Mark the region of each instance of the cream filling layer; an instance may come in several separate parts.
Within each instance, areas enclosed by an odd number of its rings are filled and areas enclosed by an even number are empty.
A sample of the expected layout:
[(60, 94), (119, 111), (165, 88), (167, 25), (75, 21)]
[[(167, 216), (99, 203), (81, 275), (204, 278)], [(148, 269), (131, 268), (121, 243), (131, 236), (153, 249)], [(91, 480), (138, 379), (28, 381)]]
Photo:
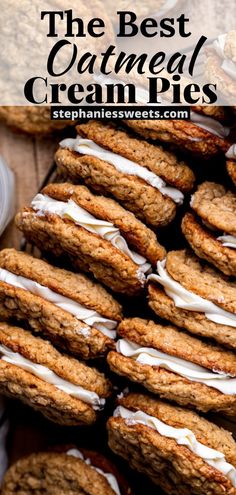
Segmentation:
[(91, 460), (89, 458), (85, 459), (83, 454), (79, 450), (74, 448), (75, 449), (70, 449), (66, 454), (70, 456), (72, 456), (82, 460), (83, 461), (93, 469), (95, 470), (104, 477), (106, 478), (109, 484), (116, 495), (121, 495), (118, 483), (114, 475), (110, 473), (106, 473), (102, 470), (100, 468), (96, 467), (91, 464)]
[[(224, 245), (222, 246), (229, 247), (235, 249), (236, 249), (236, 236), (231, 235), (226, 233), (225, 233), (220, 236), (217, 237), (217, 240), (221, 242)], [(202, 224), (206, 226), (207, 228), (213, 232), (216, 232), (217, 230), (218, 229), (205, 220), (201, 219)], [(190, 205), (194, 210), (194, 195), (192, 195), (190, 203)]]
[(14, 202), (15, 182), (14, 176), (12, 172), (7, 165), (0, 155), (0, 196), (1, 200), (0, 217), (0, 237), (1, 235), (12, 218), (14, 214), (15, 206)]
[[(69, 298), (63, 296), (53, 291), (47, 287), (43, 286), (36, 282), (27, 278), (13, 274), (13, 273), (4, 269), (0, 268), (0, 281), (8, 284), (28, 291), (35, 295), (39, 296), (71, 314), (88, 325), (94, 327), (100, 331), (105, 335), (113, 339), (116, 337), (116, 333), (115, 329), (117, 325), (117, 322), (103, 317), (97, 312), (86, 307)], [(89, 335), (89, 328), (88, 333)]]
[(84, 389), (84, 388), (69, 382), (61, 378), (56, 374), (45, 366), (37, 364), (25, 358), (18, 353), (16, 353), (11, 350), (4, 345), (0, 345), (0, 359), (27, 371), (41, 379), (46, 382), (54, 386), (58, 389), (75, 398), (79, 399), (84, 402), (91, 405), (94, 410), (98, 410), (102, 408), (105, 404), (105, 399), (101, 398), (94, 392)]
[(231, 60), (225, 57), (225, 45), (227, 37), (227, 33), (222, 35), (218, 36), (217, 40), (214, 41), (213, 46), (215, 50), (218, 55), (223, 61), (221, 65), (221, 67), (224, 71), (226, 73), (233, 79), (236, 80), (236, 64)]
[(184, 197), (183, 193), (175, 188), (166, 185), (166, 183), (158, 176), (146, 168), (117, 154), (102, 148), (91, 140), (82, 138), (78, 135), (76, 139), (65, 139), (59, 144), (63, 148), (67, 148), (81, 154), (93, 156), (99, 159), (107, 162), (114, 166), (121, 173), (138, 177), (142, 179), (153, 187), (159, 190), (164, 196), (169, 196), (176, 204), (182, 204)]
[(231, 145), (231, 146), (227, 152), (225, 156), (230, 159), (235, 160), (236, 160), (236, 144), (235, 144)]
[(119, 339), (116, 344), (116, 350), (124, 356), (134, 358), (139, 364), (159, 367), (175, 373), (189, 380), (201, 383), (218, 390), (226, 395), (236, 395), (236, 378), (232, 378), (228, 375), (224, 373), (210, 371), (207, 369), (183, 359), (172, 356), (152, 348), (142, 347), (132, 342), (125, 339)]
[(224, 234), (224, 235), (218, 237), (217, 240), (218, 240), (222, 243), (224, 247), (229, 247), (235, 249), (236, 249), (236, 236)]
[(161, 261), (163, 262), (158, 261), (157, 266), (157, 274), (152, 274), (148, 276), (148, 280), (157, 282), (163, 286), (166, 294), (174, 301), (176, 307), (190, 311), (203, 312), (206, 318), (218, 324), (230, 326), (236, 328), (236, 315), (226, 311), (210, 301), (207, 300), (184, 288), (181, 284), (177, 282), (170, 276), (165, 268), (166, 260)]
[(191, 122), (192, 122), (199, 127), (221, 138), (224, 138), (228, 136), (230, 132), (230, 128), (222, 125), (222, 124), (215, 119), (212, 118), (198, 113), (191, 110), (190, 114), (190, 118)]
[(133, 412), (122, 406), (118, 406), (114, 412), (114, 417), (120, 417), (124, 419), (127, 425), (131, 425), (141, 424), (147, 427), (149, 427), (157, 431), (161, 436), (173, 439), (178, 443), (176, 444), (185, 446), (195, 454), (203, 459), (208, 464), (225, 475), (230, 481), (235, 488), (236, 486), (236, 471), (235, 467), (226, 461), (224, 454), (216, 450), (210, 448), (197, 441), (196, 437), (192, 431), (186, 428), (175, 428), (166, 424), (162, 421), (141, 411)]
[(115, 227), (112, 223), (98, 219), (97, 219), (87, 211), (76, 204), (72, 199), (67, 202), (59, 201), (42, 194), (37, 194), (33, 200), (31, 205), (34, 210), (38, 212), (39, 215), (43, 215), (47, 213), (55, 214), (62, 218), (68, 218), (76, 224), (84, 228), (90, 232), (99, 236), (107, 240), (116, 248), (124, 253), (138, 266), (140, 271), (146, 273), (150, 270), (151, 266), (144, 257), (129, 249), (127, 242), (121, 234), (119, 229)]

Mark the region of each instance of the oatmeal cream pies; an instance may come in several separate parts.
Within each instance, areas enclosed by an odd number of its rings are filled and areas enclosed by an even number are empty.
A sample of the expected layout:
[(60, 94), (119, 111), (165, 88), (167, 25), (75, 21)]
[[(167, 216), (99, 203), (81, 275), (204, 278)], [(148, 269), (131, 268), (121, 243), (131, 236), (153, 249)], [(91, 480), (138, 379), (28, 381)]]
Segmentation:
[(50, 135), (63, 129), (68, 125), (72, 125), (75, 123), (73, 121), (63, 120), (51, 120), (51, 111), (50, 107), (44, 106), (0, 106), (0, 121), (3, 122), (14, 130), (21, 133), (25, 133), (31, 135), (38, 135), (43, 136)]
[(131, 490), (126, 480), (114, 464), (100, 453), (85, 449), (79, 449), (75, 446), (68, 447), (64, 446), (57, 451), (32, 454), (19, 460), (10, 467), (5, 475), (2, 490), (2, 495), (6, 495), (21, 494), (28, 495), (32, 494), (32, 486), (37, 487), (37, 491), (46, 495), (55, 492), (65, 495), (74, 493), (78, 494), (95, 495), (99, 494), (106, 495), (132, 495)]
[(147, 475), (169, 495), (232, 495), (236, 495), (236, 444), (231, 433), (219, 427), (195, 413), (142, 394), (130, 394), (123, 398), (119, 399), (118, 406), (114, 412), (113, 417), (109, 418), (107, 425), (110, 448), (127, 461), (132, 468)]
[(30, 208), (23, 209), (16, 217), (16, 223), (18, 227), (29, 241), (34, 243), (44, 251), (50, 251), (59, 256), (63, 253), (68, 255), (74, 267), (93, 274), (95, 278), (102, 282), (114, 291), (132, 295), (138, 293), (144, 286), (147, 274), (158, 259), (163, 259), (165, 255), (165, 250), (158, 242), (155, 234), (136, 218), (132, 213), (127, 211), (112, 199), (92, 194), (85, 186), (74, 186), (66, 182), (65, 184), (52, 184), (43, 189), (42, 193), (37, 195), (33, 200)]
[(236, 356), (233, 352), (227, 351), (218, 346), (205, 343), (201, 340), (187, 334), (172, 326), (165, 326), (149, 321), (138, 318), (130, 318), (122, 321), (118, 328), (120, 338), (116, 343), (116, 351), (111, 351), (106, 358), (112, 371), (142, 385), (151, 392), (158, 395), (162, 398), (174, 401), (181, 405), (195, 408), (203, 412), (216, 411), (228, 415), (235, 416), (236, 412)]
[(206, 49), (205, 78), (210, 82), (217, 84), (218, 91), (225, 101), (225, 104), (232, 105), (236, 108), (235, 102), (236, 92), (236, 30), (233, 30), (227, 33), (219, 35), (217, 39), (213, 42), (212, 46)]
[(166, 142), (174, 145), (182, 149), (198, 154), (207, 158), (220, 153), (226, 153), (230, 147), (230, 141), (227, 139), (230, 133), (230, 128), (215, 117), (209, 115), (201, 110), (201, 107), (198, 107), (190, 112), (190, 120), (145, 120), (139, 121), (131, 120), (127, 120), (126, 124), (132, 129), (144, 138)]
[(166, 260), (157, 263), (157, 274), (151, 274), (149, 277), (149, 284), (148, 288), (149, 296), (149, 305), (157, 315), (192, 333), (205, 337), (210, 338), (235, 350), (236, 346), (236, 283), (212, 268), (205, 263), (201, 263), (199, 259), (190, 252), (186, 250), (172, 251), (167, 254)]
[(60, 147), (56, 154), (56, 161), (60, 170), (73, 182), (84, 181), (84, 183), (100, 193), (113, 196), (145, 223), (155, 227), (159, 227), (169, 224), (175, 215), (177, 205), (183, 203), (184, 193), (192, 189), (194, 181), (194, 174), (185, 162), (179, 160), (175, 154), (164, 150), (160, 147), (148, 143), (142, 139), (136, 138), (112, 124), (107, 124), (97, 121), (91, 121), (77, 126), (78, 135), (76, 139), (66, 139), (60, 143)]
[(13, 398), (21, 400), (28, 405), (39, 411), (47, 418), (62, 425), (88, 425), (96, 421), (98, 411), (104, 407), (106, 398), (111, 395), (111, 384), (102, 373), (71, 357), (61, 354), (48, 342), (21, 328), (11, 326), (5, 323), (0, 323), (0, 393)]
[(206, 260), (215, 266), (226, 275), (236, 276), (236, 195), (231, 192), (226, 190), (222, 185), (211, 182), (205, 182), (198, 187), (191, 199), (191, 206), (199, 218), (190, 213), (186, 213), (182, 221), (182, 231), (191, 247), (198, 256)]
[[(236, 186), (236, 150), (236, 145), (234, 145), (234, 151), (233, 156), (234, 160), (229, 159), (229, 160), (226, 161), (226, 168), (227, 172), (231, 179), (234, 185)], [(229, 156), (227, 153), (226, 156)]]
[(93, 282), (85, 276), (54, 267), (44, 261), (13, 249), (6, 249), (0, 252), (0, 320), (9, 321), (14, 318), (20, 321), (24, 321), (36, 332), (43, 334), (57, 345), (84, 359), (89, 359), (101, 356), (114, 346), (114, 340), (116, 336), (116, 327), (122, 316), (122, 309), (119, 303), (100, 285)]

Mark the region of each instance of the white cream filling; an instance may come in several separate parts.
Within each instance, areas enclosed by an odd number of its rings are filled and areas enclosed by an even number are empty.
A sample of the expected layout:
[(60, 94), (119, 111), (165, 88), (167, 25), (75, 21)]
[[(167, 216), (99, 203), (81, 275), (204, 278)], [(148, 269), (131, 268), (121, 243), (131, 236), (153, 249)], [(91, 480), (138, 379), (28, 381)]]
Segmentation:
[(1, 235), (12, 218), (14, 214), (15, 206), (14, 201), (15, 185), (15, 181), (14, 176), (12, 172), (8, 167), (3, 158), (0, 155), (0, 196), (1, 200), (0, 217), (0, 237)]
[(225, 57), (224, 50), (227, 34), (228, 33), (220, 35), (219, 35), (217, 39), (213, 42), (213, 46), (216, 52), (220, 58), (224, 58)]
[(66, 454), (80, 459), (86, 463), (88, 465), (95, 470), (100, 474), (106, 478), (113, 491), (117, 494), (115, 495), (121, 495), (118, 483), (114, 475), (110, 473), (106, 473), (102, 470), (100, 468), (96, 467), (91, 464), (91, 460), (89, 458), (85, 459), (83, 454), (79, 450), (74, 448), (75, 449), (70, 449)]
[(46, 213), (56, 214), (62, 218), (68, 218), (74, 222), (75, 224), (80, 226), (92, 233), (100, 236), (110, 242), (116, 248), (124, 253), (139, 267), (139, 271), (145, 274), (150, 270), (151, 266), (144, 257), (129, 249), (127, 242), (121, 234), (119, 229), (114, 226), (111, 222), (104, 221), (96, 218), (87, 211), (76, 204), (72, 199), (67, 202), (59, 201), (42, 194), (37, 194), (31, 204), (32, 208), (40, 215), (44, 215)]
[(226, 59), (225, 59), (222, 64), (221, 67), (227, 75), (229, 75), (232, 79), (236, 81), (236, 65), (232, 60)]
[(192, 122), (199, 127), (221, 138), (224, 138), (228, 136), (230, 132), (230, 128), (222, 125), (222, 124), (215, 119), (212, 118), (198, 113), (191, 110), (190, 114), (190, 118), (191, 122)]
[(217, 372), (218, 371), (212, 372), (205, 368), (180, 358), (166, 354), (153, 348), (141, 347), (138, 345), (125, 339), (120, 339), (116, 344), (116, 350), (125, 357), (135, 358), (135, 361), (141, 364), (160, 367), (173, 372), (192, 381), (202, 383), (208, 386), (216, 389), (226, 395), (236, 395), (236, 378), (231, 378), (228, 374)]
[(236, 486), (236, 471), (235, 467), (226, 461), (224, 454), (216, 450), (210, 448), (197, 441), (196, 437), (192, 431), (186, 428), (175, 428), (166, 424), (162, 421), (141, 411), (133, 412), (122, 406), (118, 406), (114, 412), (114, 417), (120, 417), (124, 419), (127, 425), (131, 425), (141, 424), (157, 431), (161, 436), (173, 439), (178, 443), (176, 444), (185, 446), (195, 454), (203, 459), (208, 464), (225, 475), (230, 481), (235, 488)]
[(231, 146), (227, 152), (225, 156), (230, 159), (235, 160), (236, 160), (236, 144), (235, 144), (231, 145)]
[(0, 359), (27, 371), (41, 379), (46, 382), (54, 386), (58, 389), (75, 398), (79, 399), (84, 402), (91, 405), (95, 410), (99, 410), (103, 407), (105, 403), (105, 399), (101, 398), (94, 392), (87, 390), (80, 386), (69, 382), (61, 378), (56, 374), (45, 366), (37, 364), (25, 358), (18, 353), (14, 352), (8, 348), (4, 345), (0, 345)]
[(224, 247), (229, 247), (235, 249), (236, 249), (236, 236), (224, 234), (224, 235), (218, 237), (217, 240), (218, 240), (222, 243)]
[(63, 148), (67, 148), (81, 154), (93, 156), (109, 163), (115, 167), (120, 173), (137, 176), (142, 179), (153, 187), (157, 189), (165, 196), (169, 196), (172, 200), (178, 204), (183, 204), (184, 194), (175, 188), (167, 186), (165, 182), (158, 176), (144, 167), (115, 153), (102, 148), (91, 140), (82, 138), (78, 135), (76, 139), (65, 139), (59, 144)]
[(223, 61), (221, 65), (221, 67), (224, 71), (226, 73), (233, 79), (236, 80), (236, 64), (231, 60), (225, 57), (225, 46), (227, 35), (228, 34), (224, 34), (219, 36), (218, 37), (215, 41), (214, 40), (213, 46), (215, 50), (218, 55)]
[(166, 260), (160, 261), (157, 264), (157, 274), (152, 274), (148, 276), (148, 280), (157, 282), (163, 286), (166, 294), (174, 301), (176, 307), (190, 311), (203, 312), (206, 318), (218, 324), (230, 326), (236, 328), (236, 315), (224, 310), (215, 304), (185, 289), (181, 284), (177, 282), (170, 276), (165, 268)]
[[(115, 329), (117, 325), (116, 321), (105, 318), (95, 311), (88, 308), (69, 298), (65, 297), (34, 281), (21, 276), (16, 275), (7, 270), (0, 268), (0, 281), (8, 284), (28, 291), (35, 295), (39, 296), (52, 303), (76, 317), (77, 319), (82, 321), (86, 324), (94, 327), (106, 335), (113, 339), (116, 337), (116, 333)], [(88, 328), (87, 336), (91, 330)]]

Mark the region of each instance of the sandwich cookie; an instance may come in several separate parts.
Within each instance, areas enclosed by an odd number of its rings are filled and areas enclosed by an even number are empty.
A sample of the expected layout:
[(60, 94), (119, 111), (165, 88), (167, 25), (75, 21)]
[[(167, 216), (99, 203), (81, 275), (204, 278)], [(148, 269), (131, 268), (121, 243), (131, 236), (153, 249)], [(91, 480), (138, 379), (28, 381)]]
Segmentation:
[(231, 110), (226, 107), (220, 106), (201, 106), (195, 105), (191, 107), (190, 107), (192, 111), (197, 112), (195, 113), (201, 114), (216, 120), (222, 123), (223, 124), (229, 124), (232, 118), (232, 114)]
[(127, 460), (132, 468), (147, 475), (169, 495), (207, 495), (236, 495), (236, 444), (232, 437), (231, 433), (219, 427), (195, 413), (163, 402), (145, 395), (137, 394), (130, 394), (120, 400), (112, 418), (109, 419), (107, 424), (110, 448), (117, 454)]
[[(231, 179), (235, 186), (236, 184), (236, 162), (232, 160), (227, 160), (226, 163), (226, 169)], [(236, 147), (234, 144), (235, 148), (234, 154), (234, 158), (236, 161)], [(227, 154), (226, 155), (227, 157)]]
[(199, 339), (190, 336), (174, 327), (155, 324), (153, 321), (149, 321), (138, 318), (131, 318), (122, 321), (118, 329), (120, 338), (116, 344), (116, 351), (112, 351), (108, 354), (107, 359), (112, 371), (142, 385), (154, 394), (158, 394), (162, 398), (174, 401), (183, 406), (194, 407), (204, 412), (215, 411), (234, 416), (236, 412), (236, 355), (232, 352), (224, 350), (220, 347), (205, 343)]
[(30, 242), (34, 242), (39, 248), (45, 251), (51, 251), (58, 256), (65, 253), (70, 257), (74, 267), (93, 274), (96, 278), (115, 291), (131, 295), (138, 293), (145, 284), (146, 276), (158, 259), (162, 259), (165, 255), (165, 250), (158, 242), (155, 234), (136, 218), (132, 213), (127, 211), (112, 199), (94, 195), (84, 186), (75, 186), (67, 184), (52, 184), (48, 186), (32, 200), (31, 208), (24, 208), (16, 217), (16, 224)]
[(201, 112), (195, 110), (190, 112), (190, 120), (144, 120), (140, 121), (130, 120), (125, 121), (127, 125), (144, 138), (161, 141), (173, 144), (182, 149), (195, 153), (208, 158), (219, 153), (226, 153), (230, 147), (230, 143), (227, 138), (230, 133), (230, 128), (208, 114)]
[(236, 195), (231, 192), (226, 190), (222, 185), (211, 182), (205, 182), (198, 187), (192, 198), (190, 203), (195, 213), (200, 217), (198, 218), (190, 213), (185, 214), (182, 223), (182, 231), (190, 245), (197, 255), (213, 264), (226, 275), (236, 276)]
[(91, 495), (132, 495), (131, 490), (122, 474), (117, 470), (116, 466), (101, 454), (96, 452), (83, 449), (78, 450), (77, 447), (62, 447), (59, 452), (50, 452), (33, 454), (19, 460), (9, 468), (4, 478), (2, 495), (20, 494), (31, 495), (33, 486), (38, 493), (51, 494), (56, 491), (57, 493), (69, 495), (73, 493)]
[(31, 333), (20, 328), (11, 326), (5, 323), (0, 323), (0, 393), (13, 398), (19, 399), (40, 412), (49, 419), (60, 424), (69, 425), (83, 425), (95, 423), (98, 411), (105, 406), (105, 399), (111, 395), (111, 384), (103, 374), (71, 357), (61, 354), (48, 342), (38, 337), (34, 337)]
[(0, 106), (0, 121), (11, 127), (15, 131), (32, 135), (50, 135), (63, 129), (69, 125), (73, 125), (74, 122), (66, 120), (51, 120), (51, 112), (50, 107), (44, 106)]
[(201, 264), (199, 259), (186, 250), (168, 252), (166, 260), (157, 263), (157, 274), (150, 275), (148, 288), (149, 296), (149, 305), (157, 315), (193, 333), (204, 337), (211, 338), (235, 350), (236, 348), (235, 338), (236, 332), (236, 283), (231, 281), (217, 271), (205, 264)]
[(139, 218), (148, 224), (157, 227), (169, 224), (176, 214), (176, 205), (182, 204), (184, 197), (183, 193), (191, 191), (194, 181), (194, 175), (190, 168), (183, 161), (179, 161), (174, 153), (165, 151), (160, 147), (154, 146), (123, 131), (111, 124), (106, 124), (96, 121), (89, 121), (88, 123), (77, 126), (78, 135), (76, 139), (66, 139), (60, 143), (60, 147), (56, 154), (56, 161), (60, 170), (74, 182), (83, 181), (98, 192), (107, 195), (112, 195)]
[[(231, 145), (227, 152), (226, 153), (226, 159), (227, 157), (226, 164), (226, 169), (230, 177), (234, 184), (235, 186), (236, 184), (236, 144), (231, 144)], [(236, 105), (235, 108), (236, 110)]]
[(37, 259), (25, 253), (19, 252), (13, 249), (6, 249), (0, 252), (0, 318), (7, 321), (13, 319), (26, 321), (34, 331), (43, 334), (57, 345), (84, 359), (90, 359), (103, 355), (114, 346), (114, 340), (116, 336), (116, 327), (122, 316), (122, 309), (118, 303), (102, 286), (89, 280), (86, 276), (74, 273), (54, 267), (42, 260)]
[(219, 91), (224, 99), (227, 105), (232, 105), (236, 108), (235, 102), (236, 92), (236, 30), (221, 35), (214, 41), (212, 46), (206, 50), (206, 55), (205, 76), (208, 81), (216, 84)]

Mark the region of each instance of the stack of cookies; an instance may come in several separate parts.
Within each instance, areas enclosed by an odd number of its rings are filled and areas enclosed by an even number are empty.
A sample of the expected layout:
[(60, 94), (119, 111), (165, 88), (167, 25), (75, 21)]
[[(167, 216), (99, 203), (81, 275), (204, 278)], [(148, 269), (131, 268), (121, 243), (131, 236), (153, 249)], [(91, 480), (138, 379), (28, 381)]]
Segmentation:
[[(60, 181), (46, 185), (16, 216), (16, 225), (28, 243), (40, 249), (40, 258), (12, 249), (0, 251), (0, 393), (20, 400), (60, 426), (81, 426), (86, 425), (98, 432), (107, 423), (108, 439), (104, 446), (116, 455), (115, 464), (121, 456), (132, 469), (145, 475), (168, 495), (236, 495), (236, 444), (231, 433), (216, 424), (232, 422), (236, 412), (236, 220), (236, 196), (226, 172), (226, 155), (234, 149), (230, 136), (232, 114), (225, 108), (195, 108), (191, 113), (191, 121), (128, 121), (119, 124), (90, 121), (76, 125), (77, 137), (62, 140), (55, 155)], [(8, 469), (3, 484), (3, 495), (36, 493), (132, 495), (132, 477), (128, 483), (112, 464), (99, 453), (82, 449), (79, 444), (68, 446), (62, 437), (61, 445), (20, 459)], [(216, 173), (211, 164), (213, 159), (219, 161), (220, 170)], [(232, 156), (227, 164), (228, 172), (235, 165)]]

